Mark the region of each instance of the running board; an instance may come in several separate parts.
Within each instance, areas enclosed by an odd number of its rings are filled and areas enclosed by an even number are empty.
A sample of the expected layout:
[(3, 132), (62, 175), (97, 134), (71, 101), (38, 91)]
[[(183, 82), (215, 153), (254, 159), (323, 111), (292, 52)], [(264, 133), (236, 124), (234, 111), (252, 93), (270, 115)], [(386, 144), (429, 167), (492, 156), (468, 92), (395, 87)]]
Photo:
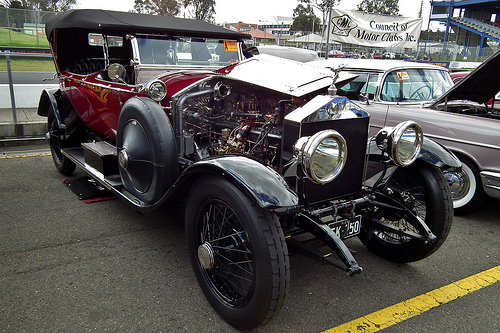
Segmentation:
[(124, 189), (121, 177), (118, 172), (118, 165), (116, 159), (116, 154), (113, 159), (110, 149), (106, 145), (113, 147), (106, 143), (97, 142), (95, 143), (83, 143), (82, 147), (62, 149), (62, 153), (80, 168), (104, 187), (109, 190), (115, 195), (134, 207), (138, 209), (145, 209), (153, 207), (145, 203)]

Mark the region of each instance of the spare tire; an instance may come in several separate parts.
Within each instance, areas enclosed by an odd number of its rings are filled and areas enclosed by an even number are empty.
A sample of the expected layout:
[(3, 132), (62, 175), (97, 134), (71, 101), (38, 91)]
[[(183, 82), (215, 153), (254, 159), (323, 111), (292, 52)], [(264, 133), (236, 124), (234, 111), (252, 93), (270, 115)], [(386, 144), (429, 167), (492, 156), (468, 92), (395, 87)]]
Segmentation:
[(152, 204), (160, 200), (177, 179), (179, 174), (179, 168), (177, 150), (174, 133), (168, 117), (160, 106), (151, 99), (143, 97), (135, 97), (128, 100), (123, 107), (119, 118), (117, 130), (117, 147), (120, 175), (125, 189), (146, 204)]

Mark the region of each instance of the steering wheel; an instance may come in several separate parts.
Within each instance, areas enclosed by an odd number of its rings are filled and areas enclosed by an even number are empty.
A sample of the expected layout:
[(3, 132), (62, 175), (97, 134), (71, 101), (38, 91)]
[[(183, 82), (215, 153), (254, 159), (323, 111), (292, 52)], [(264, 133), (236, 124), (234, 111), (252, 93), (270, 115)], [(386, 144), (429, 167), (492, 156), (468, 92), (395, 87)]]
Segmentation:
[(433, 89), (429, 86), (425, 85), (420, 87), (411, 94), (410, 99), (411, 100), (419, 100), (417, 101), (426, 100), (430, 100), (433, 93), (432, 90)]

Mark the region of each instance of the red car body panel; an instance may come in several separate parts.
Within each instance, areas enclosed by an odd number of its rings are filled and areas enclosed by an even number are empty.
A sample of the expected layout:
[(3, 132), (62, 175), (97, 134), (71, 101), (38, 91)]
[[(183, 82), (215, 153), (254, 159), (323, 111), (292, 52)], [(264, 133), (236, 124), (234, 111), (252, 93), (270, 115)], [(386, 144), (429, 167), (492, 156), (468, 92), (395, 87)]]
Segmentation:
[[(107, 136), (116, 140), (116, 131), (121, 110), (121, 106), (129, 99), (136, 96), (146, 96), (146, 92), (138, 92), (134, 86), (104, 80), (99, 78), (100, 72), (89, 75), (78, 75), (66, 72), (62, 72), (61, 85), (72, 102), (74, 108), (85, 126), (92, 130)], [(167, 96), (162, 102), (162, 106), (167, 107), (173, 95), (194, 83), (206, 77), (218, 74), (211, 72), (178, 72), (158, 78), (166, 83), (168, 87)]]

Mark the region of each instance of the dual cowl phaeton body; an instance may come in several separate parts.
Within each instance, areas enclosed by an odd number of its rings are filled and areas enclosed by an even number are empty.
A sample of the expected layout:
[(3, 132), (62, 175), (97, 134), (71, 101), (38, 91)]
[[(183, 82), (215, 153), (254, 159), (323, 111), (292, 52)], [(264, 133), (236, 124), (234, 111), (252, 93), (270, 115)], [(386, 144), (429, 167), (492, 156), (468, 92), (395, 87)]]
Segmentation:
[[(339, 266), (351, 277), (362, 270), (342, 240), (356, 235), (373, 252), (396, 263), (423, 259), (440, 247), (449, 232), (452, 216), (450, 193), (441, 170), (461, 166), (453, 155), (430, 140), (423, 141), (420, 126), (410, 121), (382, 130), (373, 138), (368, 138), (369, 114), (348, 99), (336, 95), (336, 89), (353, 78), (339, 71), (332, 71), (270, 56), (258, 56), (245, 59), (244, 35), (196, 21), (154, 17), (128, 13), (80, 10), (58, 15), (46, 26), (61, 84), (60, 89), (43, 91), (38, 114), (48, 116), (48, 136), (55, 164), (61, 173), (70, 174), (78, 166), (137, 210), (150, 211), (169, 201), (182, 199), (185, 211), (186, 236), (195, 275), (207, 299), (223, 319), (239, 329), (255, 328), (271, 321), (279, 312), (288, 289), (290, 270), (288, 249)], [(200, 58), (193, 52), (199, 47), (207, 47), (207, 53)], [(325, 244), (322, 248), (308, 246), (314, 238)]]

